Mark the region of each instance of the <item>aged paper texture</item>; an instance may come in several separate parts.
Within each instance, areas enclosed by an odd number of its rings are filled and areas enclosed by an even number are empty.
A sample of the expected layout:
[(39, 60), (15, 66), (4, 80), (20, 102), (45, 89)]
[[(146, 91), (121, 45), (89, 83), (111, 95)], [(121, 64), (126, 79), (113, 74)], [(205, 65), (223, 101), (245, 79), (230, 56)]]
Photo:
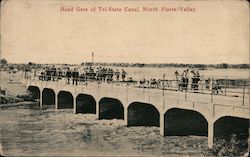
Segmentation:
[(0, 113), (0, 156), (140, 156), (243, 156), (248, 156), (249, 114), (249, 70), (250, 66), (249, 45), (249, 3), (243, 0), (87, 0), (3, 0), (1, 4), (0, 81), (1, 108)]

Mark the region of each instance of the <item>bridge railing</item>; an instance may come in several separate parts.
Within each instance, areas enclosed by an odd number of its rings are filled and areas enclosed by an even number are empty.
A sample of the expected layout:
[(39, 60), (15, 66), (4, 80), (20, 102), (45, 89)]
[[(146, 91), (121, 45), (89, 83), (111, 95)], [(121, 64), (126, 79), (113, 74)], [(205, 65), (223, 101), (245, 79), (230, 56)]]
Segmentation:
[(244, 106), (246, 101), (248, 101), (249, 97), (249, 92), (250, 82), (248, 79), (244, 79), (230, 78), (226, 76), (223, 79), (222, 77), (218, 78), (206, 78), (206, 80), (204, 76), (201, 76), (199, 81), (194, 81), (195, 78), (189, 78), (186, 80), (170, 80), (164, 79), (158, 80), (153, 79), (149, 80), (145, 80), (137, 81), (129, 79), (122, 81), (115, 81), (112, 79), (107, 80), (103, 80), (96, 78), (85, 77), (83, 78), (77, 78), (67, 77), (63, 75), (61, 76), (57, 76), (49, 75), (51, 76), (39, 75), (33, 75), (33, 77), (27, 77), (27, 79), (32, 80), (37, 80), (47, 82), (53, 82), (57, 83), (72, 84), (73, 80), (75, 85), (80, 86), (87, 86), (91, 83), (92, 86), (94, 82), (99, 86), (107, 85), (111, 87), (114, 86), (127, 86), (137, 88), (141, 88), (143, 93), (147, 89), (154, 89), (161, 90), (163, 97), (166, 91), (179, 91), (184, 93), (184, 99), (188, 99), (189, 93), (193, 93), (210, 95), (210, 101), (213, 102), (216, 96), (222, 96), (235, 97), (242, 100), (242, 105)]

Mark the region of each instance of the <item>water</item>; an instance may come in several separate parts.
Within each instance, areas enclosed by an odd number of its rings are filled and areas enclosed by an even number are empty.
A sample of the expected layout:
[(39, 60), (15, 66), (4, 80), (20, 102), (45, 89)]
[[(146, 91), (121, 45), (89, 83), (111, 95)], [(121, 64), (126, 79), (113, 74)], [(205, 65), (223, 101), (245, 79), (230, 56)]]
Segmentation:
[(192, 155), (199, 156), (203, 155), (203, 151), (207, 151), (207, 137), (193, 136), (172, 136), (164, 137), (160, 136), (159, 129), (158, 127), (125, 127), (122, 120), (96, 120), (96, 116), (92, 114), (73, 114), (72, 110), (57, 110), (51, 109), (43, 110), (21, 107), (23, 108), (9, 108), (4, 110), (0, 110), (0, 125), (1, 135), (0, 140), (3, 146), (4, 155), (9, 156), (21, 155), (28, 156), (49, 155), (53, 156), (60, 155), (72, 156), (107, 155), (117, 155), (126, 156), (133, 155), (148, 156), (170, 155), (175, 156)]
[[(121, 69), (123, 69), (128, 73), (128, 77), (131, 77), (136, 80), (139, 80), (143, 78), (148, 79), (154, 78), (157, 79), (163, 79), (163, 74), (165, 74), (165, 79), (170, 79), (168, 80), (174, 79), (176, 78), (175, 74), (174, 74), (176, 70), (181, 74), (183, 71), (187, 69), (187, 68), (170, 67), (160, 68), (155, 68), (145, 67), (141, 68), (135, 67), (110, 67), (114, 69), (119, 69), (121, 72)], [(212, 77), (215, 78), (225, 78), (226, 75), (228, 78), (239, 79), (249, 79), (250, 75), (249, 70), (247, 69), (212, 69), (214, 68), (202, 70), (197, 69), (193, 69), (189, 68), (190, 72), (192, 70), (199, 70), (200, 75), (205, 77), (204, 78)]]

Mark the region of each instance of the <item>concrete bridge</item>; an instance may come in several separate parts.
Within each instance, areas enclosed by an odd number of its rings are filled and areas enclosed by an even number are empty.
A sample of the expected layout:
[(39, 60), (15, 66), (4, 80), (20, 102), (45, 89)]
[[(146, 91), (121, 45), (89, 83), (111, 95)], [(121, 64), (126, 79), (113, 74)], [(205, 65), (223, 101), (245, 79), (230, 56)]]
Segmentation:
[(122, 84), (111, 84), (105, 83), (89, 82), (85, 85), (69, 85), (62, 81), (51, 81), (23, 80), (29, 90), (32, 92), (35, 99), (39, 99), (41, 108), (45, 105), (52, 105), (56, 109), (72, 108), (75, 113), (89, 113), (96, 114), (97, 119), (123, 119), (126, 126), (158, 126), (160, 129), (160, 134), (163, 136), (175, 135), (179, 136), (190, 135), (208, 136), (208, 146), (213, 148), (213, 141), (215, 137), (227, 137), (234, 133), (248, 137), (249, 119), (249, 88), (247, 94), (244, 93), (240, 96), (230, 96), (195, 93), (167, 90), (155, 89), (137, 88), (133, 86), (129, 86)]

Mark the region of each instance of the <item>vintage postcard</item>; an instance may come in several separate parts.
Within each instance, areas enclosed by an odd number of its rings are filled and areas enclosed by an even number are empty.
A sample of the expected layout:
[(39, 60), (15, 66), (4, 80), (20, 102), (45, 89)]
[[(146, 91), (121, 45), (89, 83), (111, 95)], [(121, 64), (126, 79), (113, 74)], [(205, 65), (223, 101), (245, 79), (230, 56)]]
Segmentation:
[(244, 0), (88, 0), (2, 0), (1, 4), (0, 65), (0, 156), (249, 156), (249, 89), (250, 85), (249, 26), (249, 2)]

